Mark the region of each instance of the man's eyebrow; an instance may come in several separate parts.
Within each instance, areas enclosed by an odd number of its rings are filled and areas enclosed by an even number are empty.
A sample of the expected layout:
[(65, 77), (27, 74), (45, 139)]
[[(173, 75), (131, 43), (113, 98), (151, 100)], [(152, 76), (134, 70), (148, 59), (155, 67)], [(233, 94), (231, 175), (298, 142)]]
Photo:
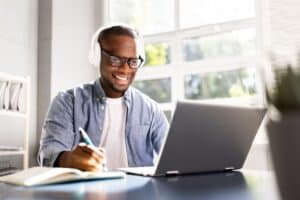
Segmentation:
[(103, 51), (107, 53), (111, 56), (112, 56), (125, 59), (139, 59), (140, 55), (138, 54), (134, 57), (128, 57), (116, 55), (113, 51), (114, 50), (108, 50), (105, 48), (101, 48), (101, 51)]
[(112, 53), (111, 56), (117, 57), (121, 59), (138, 59), (139, 57), (140, 56), (132, 57), (119, 56)]

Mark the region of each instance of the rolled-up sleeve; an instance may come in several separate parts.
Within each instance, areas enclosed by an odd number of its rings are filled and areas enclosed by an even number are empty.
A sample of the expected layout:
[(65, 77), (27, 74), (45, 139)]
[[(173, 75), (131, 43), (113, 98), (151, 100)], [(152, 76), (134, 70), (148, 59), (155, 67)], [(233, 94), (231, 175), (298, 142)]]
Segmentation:
[(72, 95), (65, 92), (61, 92), (54, 98), (51, 104), (49, 109), (45, 120), (43, 125), (38, 156), (38, 161), (40, 165), (47, 166), (53, 166), (59, 154), (63, 151), (68, 151), (72, 149), (74, 142), (75, 137), (74, 128), (74, 117), (73, 113), (74, 111), (73, 107), (74, 103), (73, 104), (74, 99)]

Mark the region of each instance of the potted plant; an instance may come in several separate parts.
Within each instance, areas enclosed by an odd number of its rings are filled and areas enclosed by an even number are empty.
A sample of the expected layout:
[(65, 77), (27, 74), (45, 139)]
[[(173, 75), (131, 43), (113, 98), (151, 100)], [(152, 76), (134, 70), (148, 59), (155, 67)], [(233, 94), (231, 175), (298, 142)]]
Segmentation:
[(269, 109), (268, 110), (268, 118), (266, 126), (268, 134), (269, 141), (274, 170), (282, 199), (289, 200), (300, 199), (300, 187), (299, 189), (300, 181), (300, 66), (292, 66), (290, 63), (285, 66), (274, 66), (274, 76), (275, 80), (272, 88), (266, 89), (266, 95)]

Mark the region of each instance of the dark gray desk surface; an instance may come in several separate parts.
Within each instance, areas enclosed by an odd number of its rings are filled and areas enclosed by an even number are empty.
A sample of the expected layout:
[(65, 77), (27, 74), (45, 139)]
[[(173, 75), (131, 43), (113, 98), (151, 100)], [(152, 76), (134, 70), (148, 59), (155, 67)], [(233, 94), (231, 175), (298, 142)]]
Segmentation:
[(118, 199), (116, 200), (129, 199), (131, 200), (138, 199), (146, 200), (151, 199), (169, 199), (174, 200), (178, 199), (183, 200), (189, 199), (222, 200), (277, 200), (279, 197), (272, 172), (248, 171), (240, 172), (192, 175), (182, 176), (153, 178), (127, 175), (126, 179), (122, 179), (99, 181), (92, 181), (53, 185), (24, 188), (26, 187), (14, 186), (0, 183), (0, 200), (28, 199), (32, 200), (37, 199), (60, 199), (69, 200), (67, 199), (81, 200), (85, 199), (96, 200), (101, 199), (105, 200)]

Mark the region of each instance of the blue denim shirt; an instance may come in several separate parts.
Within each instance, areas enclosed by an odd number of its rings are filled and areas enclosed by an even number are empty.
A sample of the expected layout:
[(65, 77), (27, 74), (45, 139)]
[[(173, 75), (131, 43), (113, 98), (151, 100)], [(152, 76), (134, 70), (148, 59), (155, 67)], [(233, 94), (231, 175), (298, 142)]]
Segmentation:
[[(69, 151), (76, 147), (81, 140), (78, 128), (83, 127), (89, 135), (92, 141), (95, 145), (99, 145), (104, 122), (106, 103), (106, 97), (99, 79), (93, 83), (90, 83), (59, 93), (52, 102), (43, 126), (38, 157), (39, 163), (45, 166), (53, 166), (59, 154), (63, 151)], [(132, 87), (129, 87), (124, 96), (125, 103), (127, 107), (127, 113), (125, 133), (125, 138), (128, 162), (128, 166), (149, 166), (153, 165), (153, 160), (154, 152), (158, 153), (161, 146), (169, 125), (165, 115), (156, 103), (148, 97)]]

